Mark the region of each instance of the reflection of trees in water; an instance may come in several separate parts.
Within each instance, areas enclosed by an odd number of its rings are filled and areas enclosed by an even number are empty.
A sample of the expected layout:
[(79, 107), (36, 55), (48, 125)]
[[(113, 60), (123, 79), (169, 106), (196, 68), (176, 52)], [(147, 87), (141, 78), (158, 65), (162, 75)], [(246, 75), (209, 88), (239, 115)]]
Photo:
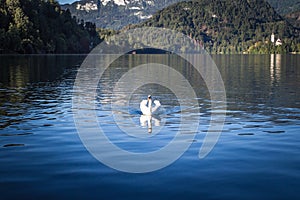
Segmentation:
[(232, 100), (238, 103), (262, 104), (271, 106), (278, 105), (283, 105), (296, 106), (297, 99), (296, 88), (300, 88), (299, 77), (299, 57), (294, 55), (284, 55), (274, 54), (272, 55), (212, 55), (222, 75), (226, 88), (227, 97)]
[(1, 91), (3, 99), (3, 101), (10, 102), (21, 102), (25, 99), (27, 94), (31, 92), (27, 90), (32, 87), (33, 83), (38, 85), (35, 87), (43, 87), (41, 83), (49, 83), (63, 79), (62, 76), (66, 68), (76, 64), (80, 64), (81, 60), (77, 57), (67, 56), (69, 57), (63, 56), (0, 56), (1, 62), (0, 85), (2, 89)]
[(59, 78), (66, 68), (70, 67), (79, 66), (83, 60), (84, 56), (57, 56), (51, 55), (37, 56), (13, 55), (15, 56), (0, 56), (1, 64), (0, 83), (7, 87), (14, 87), (12, 88), (24, 87), (28, 84), (33, 83), (45, 82), (49, 82), (55, 80)]
[[(83, 57), (77, 56), (15, 56), (0, 56), (1, 63), (0, 72), (0, 105), (1, 109), (0, 114), (0, 127), (4, 128), (15, 123), (17, 124), (22, 121), (26, 120), (24, 115), (30, 115), (31, 110), (35, 110), (47, 103), (46, 107), (50, 107), (55, 108), (56, 104), (51, 105), (50, 101), (55, 102), (59, 97), (66, 84), (66, 76), (72, 76), (66, 72), (68, 68), (74, 66), (78, 66), (82, 61)], [(37, 114), (33, 114), (32, 119), (40, 117)], [(75, 69), (70, 69), (74, 71), (74, 79), (75, 77)]]
[[(208, 98), (209, 96), (206, 85), (203, 80), (201, 76), (193, 66), (185, 60), (179, 56), (174, 54), (138, 54), (136, 55), (124, 55), (119, 58), (110, 65), (105, 71), (99, 82), (98, 89), (98, 97), (102, 100), (111, 96), (114, 87), (116, 82), (127, 72), (135, 67), (145, 64), (153, 63), (158, 64), (162, 64), (170, 67), (176, 70), (181, 74), (188, 80), (198, 96), (204, 98)], [(148, 91), (153, 92), (158, 89), (162, 93), (168, 94), (170, 93), (169, 89), (158, 85), (154, 83), (152, 84), (147, 84), (140, 88), (140, 93)], [(163, 71), (157, 76), (163, 76), (166, 80), (170, 78), (170, 81), (177, 81), (168, 76), (168, 71)], [(145, 96), (135, 98), (139, 98), (139, 102)], [(143, 95), (149, 95), (147, 93)], [(104, 94), (106, 94), (104, 98)], [(135, 96), (131, 97), (134, 98)]]

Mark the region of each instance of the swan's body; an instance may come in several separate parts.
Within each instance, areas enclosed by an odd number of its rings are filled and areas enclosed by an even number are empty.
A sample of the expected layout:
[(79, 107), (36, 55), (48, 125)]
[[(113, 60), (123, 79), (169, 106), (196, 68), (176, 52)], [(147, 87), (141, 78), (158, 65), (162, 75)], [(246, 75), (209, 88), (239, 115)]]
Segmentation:
[(152, 99), (150, 94), (147, 99), (148, 100), (142, 100), (140, 104), (140, 108), (142, 113), (144, 114), (142, 115), (146, 115), (151, 116), (153, 112), (155, 112), (160, 106), (161, 105), (159, 101), (158, 100), (154, 100), (154, 102), (153, 102), (155, 105), (156, 106), (152, 107)]

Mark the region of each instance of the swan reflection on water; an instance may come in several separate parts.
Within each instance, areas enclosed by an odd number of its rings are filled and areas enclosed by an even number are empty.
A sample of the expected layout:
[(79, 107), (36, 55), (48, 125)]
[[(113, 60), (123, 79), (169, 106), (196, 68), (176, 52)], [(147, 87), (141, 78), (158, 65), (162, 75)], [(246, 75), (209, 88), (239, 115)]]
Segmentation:
[(141, 126), (146, 127), (148, 127), (148, 133), (152, 133), (152, 121), (154, 124), (154, 126), (160, 126), (160, 120), (159, 120), (156, 118), (150, 115), (141, 115), (140, 118), (140, 122)]
[[(160, 121), (156, 118), (152, 116), (155, 111), (161, 106), (160, 102), (158, 100), (154, 100), (152, 104), (152, 99), (151, 95), (148, 95), (148, 96), (147, 100), (142, 100), (140, 104), (140, 108), (143, 115), (141, 115), (140, 120), (141, 126), (148, 126), (148, 133), (152, 133), (152, 119), (153, 121), (155, 126), (159, 126), (160, 125)], [(154, 106), (152, 105), (154, 103), (155, 104)]]

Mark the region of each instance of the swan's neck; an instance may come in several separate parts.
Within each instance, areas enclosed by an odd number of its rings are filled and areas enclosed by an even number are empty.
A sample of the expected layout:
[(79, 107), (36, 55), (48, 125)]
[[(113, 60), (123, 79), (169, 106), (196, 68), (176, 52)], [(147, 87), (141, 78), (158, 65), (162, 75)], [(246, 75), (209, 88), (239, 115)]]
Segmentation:
[(150, 117), (152, 116), (148, 117), (147, 121), (148, 127), (148, 133), (152, 133), (152, 117)]
[(152, 101), (153, 100), (149, 99), (148, 104), (149, 113), (152, 114)]

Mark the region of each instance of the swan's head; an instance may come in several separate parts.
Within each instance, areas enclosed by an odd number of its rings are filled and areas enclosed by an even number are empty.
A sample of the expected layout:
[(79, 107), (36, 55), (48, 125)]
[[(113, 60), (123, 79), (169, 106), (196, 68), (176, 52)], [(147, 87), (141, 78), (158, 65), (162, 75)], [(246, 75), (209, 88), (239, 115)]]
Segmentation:
[(150, 102), (151, 101), (152, 103), (152, 99), (151, 95), (148, 95), (147, 101)]
[[(148, 95), (147, 101), (149, 109), (150, 108), (151, 110), (152, 103), (152, 99), (151, 95)], [(151, 112), (151, 111), (150, 110), (150, 112)]]

